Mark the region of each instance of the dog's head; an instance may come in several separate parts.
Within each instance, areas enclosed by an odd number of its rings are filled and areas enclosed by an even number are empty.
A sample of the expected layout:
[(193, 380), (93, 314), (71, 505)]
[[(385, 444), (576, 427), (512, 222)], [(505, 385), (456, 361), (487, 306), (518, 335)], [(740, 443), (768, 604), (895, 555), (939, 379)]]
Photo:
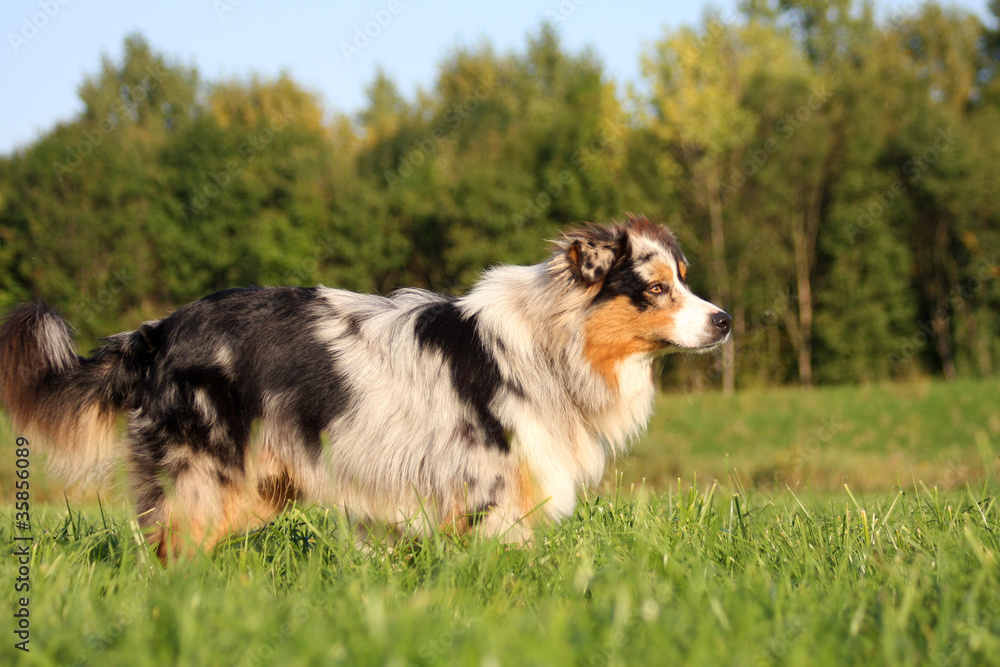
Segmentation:
[(718, 307), (696, 296), (687, 284), (688, 264), (673, 234), (665, 227), (651, 223), (644, 217), (630, 216), (623, 224), (587, 227), (568, 232), (558, 244), (551, 267), (569, 277), (576, 288), (585, 290), (590, 297), (585, 324), (586, 354), (598, 368), (635, 353), (681, 351), (704, 352), (717, 348), (729, 339), (731, 328), (731, 317)]

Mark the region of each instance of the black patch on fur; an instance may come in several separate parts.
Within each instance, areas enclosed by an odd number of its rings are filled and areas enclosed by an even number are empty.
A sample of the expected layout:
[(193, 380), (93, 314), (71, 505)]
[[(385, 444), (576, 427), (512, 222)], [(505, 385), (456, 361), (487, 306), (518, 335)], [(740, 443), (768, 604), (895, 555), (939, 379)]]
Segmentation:
[(505, 490), (506, 484), (505, 480), (501, 475), (497, 475), (494, 480), (490, 488), (489, 493), (489, 497), (497, 497), (501, 491)]
[(462, 419), (459, 425), (457, 434), (458, 438), (468, 443), (474, 443), (476, 439), (477, 431), (476, 425), (468, 420)]
[(138, 388), (145, 379), (157, 351), (155, 338), (151, 341), (147, 333), (148, 325), (143, 325), (138, 331), (122, 333), (106, 338), (103, 346), (95, 350), (91, 358), (82, 360), (83, 367), (93, 366), (104, 370), (104, 380), (98, 387), (99, 399), (104, 407), (118, 411), (136, 408), (139, 394)]
[(523, 399), (527, 396), (523, 386), (520, 383), (513, 379), (507, 381), (506, 386), (511, 393), (518, 398)]
[(349, 314), (346, 318), (347, 334), (351, 336), (359, 336), (361, 329), (361, 325), (364, 320), (362, 317), (356, 314)]
[(623, 295), (628, 297), (640, 313), (650, 306), (650, 302), (646, 295), (647, 284), (638, 274), (635, 269), (635, 264), (632, 258), (626, 255), (623, 259), (619, 260), (612, 268), (600, 291), (595, 299), (594, 303), (600, 303)]
[(509, 453), (509, 445), (500, 422), (489, 406), (503, 383), (497, 360), (487, 349), (479, 333), (476, 317), (463, 314), (453, 302), (447, 301), (424, 307), (416, 317), (414, 333), (422, 350), (433, 349), (440, 352), (449, 368), (453, 386), (460, 399), (472, 408), (478, 420), (482, 435), (480, 439), (488, 446)]
[[(336, 359), (327, 346), (318, 340), (313, 329), (327, 307), (314, 288), (238, 288), (216, 293), (176, 311), (172, 315), (141, 332), (150, 346), (159, 348), (139, 402), (146, 419), (137, 436), (149, 447), (152, 460), (161, 461), (170, 445), (185, 445), (212, 456), (221, 464), (242, 471), (253, 420), (262, 417), (265, 397), (279, 397), (279, 420), (305, 443), (307, 453), (316, 458), (322, 449), (320, 430), (347, 408), (351, 399), (343, 377), (336, 368)], [(195, 391), (203, 392), (212, 414), (207, 414), (195, 403)], [(217, 355), (226, 347), (230, 364), (222, 367)]]
[(473, 493), (478, 486), (478, 481), (475, 477), (470, 474), (466, 473), (463, 477), (464, 482), (467, 492)]
[(467, 514), (467, 520), (469, 528), (472, 528), (476, 526), (484, 520), (494, 505), (493, 501), (488, 501), (479, 505)]
[[(524, 399), (526, 395), (524, 388), (516, 378), (505, 378), (505, 388), (518, 398)], [(496, 351), (502, 356), (506, 356), (507, 352), (506, 344), (499, 338), (498, 338), (493, 341)]]
[(186, 458), (178, 458), (171, 460), (170, 464), (166, 466), (166, 470), (172, 479), (176, 479), (191, 469), (191, 463), (189, 459), (185, 457)]

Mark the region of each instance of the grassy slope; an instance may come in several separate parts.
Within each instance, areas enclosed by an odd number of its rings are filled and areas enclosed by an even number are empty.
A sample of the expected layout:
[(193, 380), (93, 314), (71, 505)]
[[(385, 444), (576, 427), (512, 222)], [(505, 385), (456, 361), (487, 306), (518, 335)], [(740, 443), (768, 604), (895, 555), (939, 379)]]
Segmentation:
[[(10, 657), (41, 665), (272, 664), (737, 664), (1000, 664), (1000, 511), (992, 445), (997, 439), (996, 382), (825, 390), (807, 394), (791, 391), (661, 398), (656, 419), (625, 472), (626, 480), (648, 477), (644, 487), (587, 499), (573, 519), (545, 531), (530, 549), (506, 549), (492, 542), (458, 543), (446, 538), (432, 539), (418, 549), (358, 551), (342, 522), (319, 507), (294, 511), (264, 531), (222, 547), (214, 554), (164, 571), (150, 560), (119, 504), (106, 517), (95, 507), (69, 513), (64, 506), (36, 503), (33, 513), (32, 592), (32, 653), (15, 655), (7, 625), (0, 628), (9, 641), (0, 647), (0, 665)], [(9, 582), (4, 608), (11, 610), (16, 563), (9, 556), (0, 560), (0, 577)], [(806, 446), (828, 416), (837, 430), (821, 447)], [(9, 504), (0, 523), (0, 543), (11, 544)], [(696, 474), (701, 492), (666, 478)], [(896, 464), (878, 466), (880, 442)], [(726, 456), (741, 475), (726, 478)], [(962, 474), (977, 481), (953, 491)], [(773, 480), (782, 472), (794, 493)], [(716, 485), (702, 483), (713, 474), (725, 480)], [(847, 474), (853, 496), (839, 484)], [(904, 493), (890, 488), (901, 478)]]
[(997, 446), (1000, 441), (1000, 381), (966, 380), (956, 382), (824, 388), (808, 392), (784, 388), (733, 394), (661, 395), (647, 434), (638, 442), (631, 456), (619, 463), (628, 484), (646, 479), (655, 489), (682, 479), (723, 480), (734, 470), (751, 486), (805, 487), (815, 491), (840, 491), (845, 483), (858, 490), (887, 490), (893, 487), (911, 487), (916, 479), (941, 488), (962, 488), (967, 481), (980, 481), (997, 473)]

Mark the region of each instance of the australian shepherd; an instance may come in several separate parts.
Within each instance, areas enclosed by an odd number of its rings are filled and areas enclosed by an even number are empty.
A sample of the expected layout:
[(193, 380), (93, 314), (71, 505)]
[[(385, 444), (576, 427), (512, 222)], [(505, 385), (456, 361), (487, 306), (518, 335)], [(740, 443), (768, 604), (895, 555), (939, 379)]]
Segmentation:
[[(135, 330), (110, 336), (89, 358), (77, 357), (67, 322), (44, 304), (15, 307), (0, 328), (0, 397), (16, 428), (46, 449), (49, 460), (68, 484), (97, 482), (124, 460), (138, 518), (163, 562), (190, 548), (208, 548), (229, 534), (259, 526), (277, 517), (289, 501), (304, 500), (343, 507), (356, 527), (409, 538), (440, 529), (525, 541), (538, 521), (559, 519), (573, 513), (579, 487), (600, 481), (608, 457), (622, 451), (649, 420), (654, 392), (652, 360), (657, 353), (716, 349), (730, 337), (731, 316), (693, 294), (687, 284), (688, 265), (672, 232), (641, 217), (631, 216), (623, 223), (579, 228), (565, 233), (542, 264), (490, 268), (468, 294), (459, 298), (408, 288), (385, 297), (319, 287), (237, 288), (215, 293)], [(116, 428), (118, 414), (126, 417), (127, 431)]]

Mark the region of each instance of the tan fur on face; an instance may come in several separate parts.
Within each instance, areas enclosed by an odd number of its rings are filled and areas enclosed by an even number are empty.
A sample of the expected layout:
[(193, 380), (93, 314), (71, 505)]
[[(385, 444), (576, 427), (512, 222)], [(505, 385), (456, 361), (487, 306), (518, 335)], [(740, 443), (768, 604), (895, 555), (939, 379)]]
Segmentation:
[(635, 354), (655, 352), (663, 347), (662, 340), (668, 339), (673, 325), (673, 315), (679, 306), (671, 300), (663, 307), (652, 307), (640, 313), (627, 296), (619, 296), (599, 306), (588, 319), (585, 328), (585, 340), (584, 355), (598, 374), (602, 376), (610, 387), (618, 387), (617, 367), (625, 359)]
[(666, 287), (670, 287), (674, 279), (674, 273), (668, 265), (662, 262), (656, 262), (652, 267), (652, 272), (653, 278), (651, 282), (658, 282)]

